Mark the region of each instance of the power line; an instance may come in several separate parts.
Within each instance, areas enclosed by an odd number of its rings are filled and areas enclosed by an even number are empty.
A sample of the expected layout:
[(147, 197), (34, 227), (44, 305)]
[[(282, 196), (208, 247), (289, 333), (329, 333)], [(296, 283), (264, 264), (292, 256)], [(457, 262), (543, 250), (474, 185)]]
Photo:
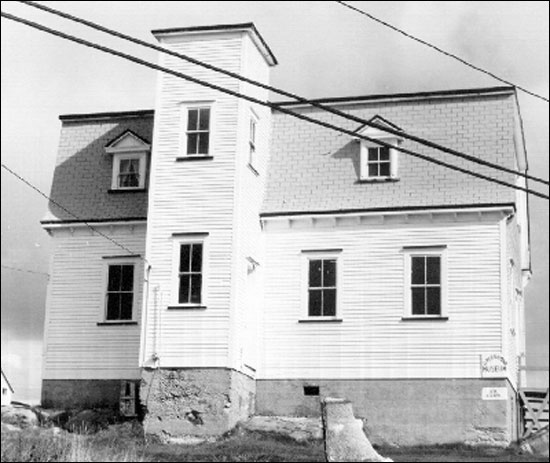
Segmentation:
[(33, 274), (41, 275), (49, 277), (50, 276), (48, 273), (35, 271), (27, 269), (25, 269), (17, 267), (10, 266), (2, 264), (1, 266), (2, 268), (20, 272), (23, 272)]
[(157, 65), (128, 54), (55, 30), (34, 22), (6, 13), (2, 12), (1, 16), (64, 39), (113, 55), (155, 70), (164, 72), (214, 90), (261, 105), (266, 106), (293, 117), (333, 130), (383, 146), (438, 165), (498, 184), (534, 195), (546, 199), (550, 199), (548, 195), (517, 185), (459, 167), (417, 152), (360, 134), (317, 119), (310, 118), (302, 114), (291, 111), (276, 104), (261, 100), (208, 82), (174, 70)]
[(19, 2), (27, 5), (84, 25), (91, 28), (131, 42), (187, 61), (191, 63), (228, 76), (261, 88), (277, 93), (286, 97), (294, 99), (300, 103), (307, 104), (346, 119), (387, 132), (400, 137), (414, 141), (426, 146), (467, 160), (488, 167), (548, 185), (550, 181), (523, 172), (514, 170), (444, 146), (431, 141), (384, 125), (380, 125), (352, 115), (295, 94), (254, 80), (196, 59), (184, 54), (173, 51), (114, 30), (110, 29), (88, 20), (28, 0), (19, 0)]
[(446, 56), (456, 60), (469, 67), (492, 77), (495, 79), (508, 85), (512, 85), (523, 92), (541, 100), (548, 102), (550, 102), (548, 98), (513, 83), (505, 79), (500, 77), (489, 71), (471, 63), (464, 59), (450, 52), (448, 52), (431, 43), (417, 37), (383, 20), (382, 20), (367, 12), (351, 5), (343, 1), (335, 0), (335, 2), (368, 18), (403, 35), (408, 38), (427, 46)]
[[(89, 229), (108, 240), (131, 255), (139, 255), (128, 248), (102, 232), (75, 214), (53, 199), (43, 192), (37, 187), (3, 163), (1, 163), (1, 167), (18, 179), (34, 190), (49, 201), (60, 209), (79, 221), (89, 228)], [(146, 261), (143, 257), (139, 256), (142, 260)], [(4, 14), (2, 11), (2, 17)]]

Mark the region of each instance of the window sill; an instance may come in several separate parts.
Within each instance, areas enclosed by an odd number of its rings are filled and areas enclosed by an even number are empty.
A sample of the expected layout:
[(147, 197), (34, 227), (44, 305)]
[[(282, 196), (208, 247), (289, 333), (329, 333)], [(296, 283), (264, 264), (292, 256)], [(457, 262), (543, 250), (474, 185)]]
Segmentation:
[(97, 322), (97, 326), (117, 326), (134, 325), (138, 325), (138, 321), (107, 321), (105, 322)]
[(340, 323), (344, 320), (340, 318), (336, 318), (328, 317), (326, 318), (314, 318), (302, 319), (298, 320), (298, 323)]
[(194, 155), (195, 156), (178, 156), (175, 158), (176, 162), (200, 161), (213, 160), (214, 158), (213, 156), (209, 156), (205, 155), (198, 156)]
[(256, 170), (252, 164), (248, 163), (247, 165), (250, 170), (251, 170), (254, 175), (258, 176), (260, 175), (258, 171)]
[(207, 309), (207, 306), (199, 305), (171, 305), (166, 308), (169, 310), (202, 310)]
[(110, 194), (114, 194), (133, 193), (142, 193), (148, 191), (144, 188), (128, 188), (126, 189), (109, 189), (108, 192)]
[(360, 179), (356, 182), (357, 184), (372, 183), (391, 183), (400, 181), (400, 178), (396, 177), (389, 177), (385, 178), (372, 178)]
[(404, 321), (446, 321), (450, 318), (449, 317), (443, 316), (436, 316), (432, 317), (426, 316), (412, 316), (408, 317), (402, 317), (401, 320)]

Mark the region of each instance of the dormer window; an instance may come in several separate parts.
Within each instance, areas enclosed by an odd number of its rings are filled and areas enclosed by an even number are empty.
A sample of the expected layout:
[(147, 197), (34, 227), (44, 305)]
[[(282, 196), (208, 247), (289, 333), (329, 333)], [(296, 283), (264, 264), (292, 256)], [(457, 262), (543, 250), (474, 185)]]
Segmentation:
[(379, 181), (398, 180), (398, 151), (392, 146), (398, 146), (402, 139), (398, 136), (384, 130), (385, 127), (400, 131), (401, 129), (380, 116), (376, 116), (368, 121), (377, 125), (381, 128), (376, 127), (366, 126), (358, 130), (357, 133), (375, 140), (379, 140), (385, 144), (383, 145), (360, 138), (360, 180), (374, 182)]
[(150, 149), (150, 145), (145, 141), (131, 131), (126, 131), (106, 146), (106, 152), (112, 155), (113, 159), (113, 164), (111, 187), (111, 191), (116, 191), (141, 190), (145, 189), (147, 158), (147, 154)]

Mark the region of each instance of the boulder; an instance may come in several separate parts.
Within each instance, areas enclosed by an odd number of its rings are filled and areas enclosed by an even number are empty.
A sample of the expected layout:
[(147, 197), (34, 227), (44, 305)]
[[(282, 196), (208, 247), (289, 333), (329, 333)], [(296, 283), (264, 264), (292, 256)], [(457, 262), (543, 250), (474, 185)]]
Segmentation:
[(26, 428), (38, 425), (39, 421), (37, 416), (32, 409), (24, 407), (16, 406), (6, 406), (1, 408), (1, 419), (2, 423), (4, 423), (16, 426), (20, 428)]
[(325, 457), (328, 462), (390, 462), (394, 460), (383, 457), (377, 453), (366, 436), (363, 431), (363, 422), (354, 417), (351, 402), (343, 399), (325, 398), (322, 402), (322, 417), (325, 434)]
[(254, 432), (269, 433), (285, 436), (297, 442), (305, 442), (315, 440), (322, 440), (323, 434), (321, 420), (318, 418), (287, 417), (277, 416), (255, 416), (250, 419), (241, 425), (243, 429)]

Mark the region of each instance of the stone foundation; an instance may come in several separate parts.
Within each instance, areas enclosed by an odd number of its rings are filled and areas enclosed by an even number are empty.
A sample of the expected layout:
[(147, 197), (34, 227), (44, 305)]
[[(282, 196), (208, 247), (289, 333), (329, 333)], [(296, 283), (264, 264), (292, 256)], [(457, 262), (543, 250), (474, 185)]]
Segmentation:
[(167, 438), (187, 436), (214, 436), (223, 434), (233, 428), (239, 421), (244, 420), (254, 413), (255, 380), (237, 371), (221, 368), (204, 368), (168, 369), (143, 369), (140, 393), (140, 399), (144, 414), (144, 427), (146, 434)]
[[(364, 420), (367, 434), (373, 444), (406, 446), (463, 443), (478, 445), (507, 445), (516, 439), (516, 412), (514, 392), (506, 380), (490, 380), (474, 379), (454, 380), (425, 379), (415, 380), (256, 380), (256, 411), (258, 415), (316, 417), (321, 415), (320, 399), (324, 397), (340, 397), (351, 401), (356, 417)], [(508, 388), (508, 400), (482, 400), (482, 389), (489, 387)], [(311, 394), (318, 386), (319, 396), (305, 395), (304, 386), (308, 386), (307, 392)]]
[[(42, 380), (41, 405), (45, 408), (74, 409), (101, 408), (107, 408), (115, 410), (119, 409), (120, 402), (121, 384), (122, 379), (118, 380)], [(127, 380), (135, 383), (140, 382), (137, 380)]]

